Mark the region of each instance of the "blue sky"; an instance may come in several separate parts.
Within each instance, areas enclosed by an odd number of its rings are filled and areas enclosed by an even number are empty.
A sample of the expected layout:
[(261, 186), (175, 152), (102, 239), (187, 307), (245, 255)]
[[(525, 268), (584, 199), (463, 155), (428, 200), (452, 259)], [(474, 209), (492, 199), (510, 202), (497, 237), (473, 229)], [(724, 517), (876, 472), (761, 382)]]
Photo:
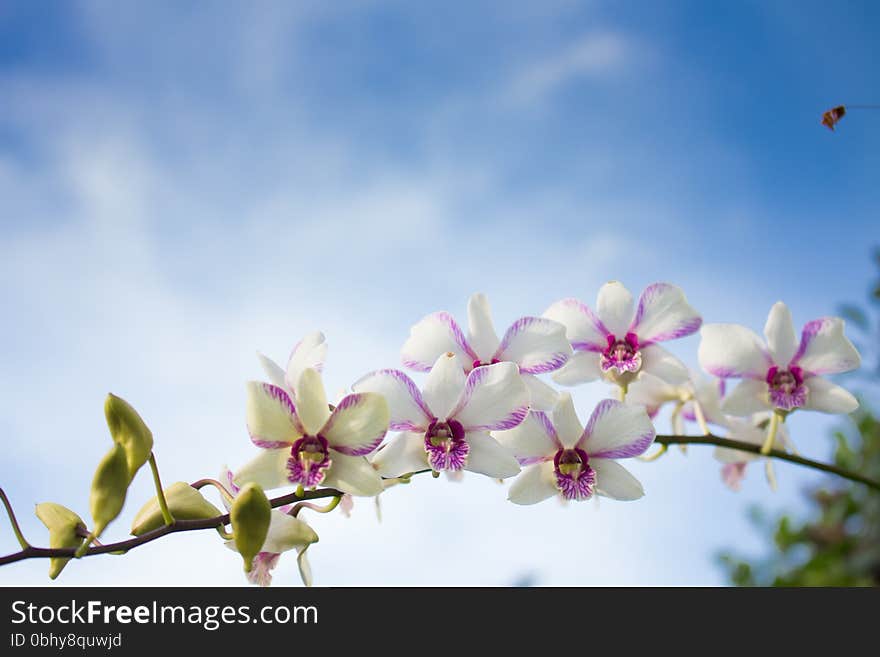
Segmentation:
[[(430, 311), (446, 309), (461, 317), (472, 291), (488, 293), (499, 327), (568, 295), (592, 302), (601, 283), (619, 278), (634, 292), (659, 279), (679, 284), (707, 321), (737, 321), (759, 330), (773, 301), (786, 300), (798, 325), (865, 295), (880, 203), (880, 112), (853, 110), (833, 135), (818, 124), (822, 111), (839, 103), (880, 103), (877, 3), (751, 2), (559, 3), (125, 3), (2, 3), (0, 15), (0, 298), (4, 309), (0, 481), (17, 505), (30, 536), (41, 536), (29, 505), (51, 499), (85, 511), (93, 466), (109, 444), (100, 405), (109, 389), (131, 400), (151, 423), (165, 480), (193, 480), (245, 462), (254, 453), (244, 430), (243, 382), (260, 376), (255, 350), (283, 359), (303, 333), (321, 328), (330, 342), (327, 388), (339, 391), (370, 369), (395, 365), (409, 326)], [(461, 485), (427, 479), (385, 495), (381, 526), (366, 501), (357, 503), (353, 518), (319, 518), (312, 565), (321, 584), (506, 584), (528, 571), (542, 584), (717, 584), (723, 581), (712, 555), (721, 548), (761, 549), (744, 516), (749, 503), (796, 510), (818, 475), (779, 465), (780, 490), (772, 495), (756, 469), (736, 495), (723, 488), (709, 450), (696, 448), (651, 464), (633, 464), (648, 493), (640, 502), (515, 508), (498, 485), (469, 476)], [(118, 559), (87, 560), (64, 571), (67, 583), (199, 584), (244, 582), (235, 557), (210, 536), (179, 536)], [(791, 433), (804, 453), (826, 458), (834, 418), (793, 416)], [(24, 563), (0, 571), (1, 583), (45, 584), (45, 563)], [(575, 392), (582, 418), (607, 391), (597, 383)], [(676, 354), (696, 366), (696, 336), (675, 344)], [(149, 480), (137, 481), (127, 513), (149, 496)], [(287, 559), (275, 582), (296, 583), (295, 563)], [(14, 550), (12, 535), (1, 532), (0, 551)]]

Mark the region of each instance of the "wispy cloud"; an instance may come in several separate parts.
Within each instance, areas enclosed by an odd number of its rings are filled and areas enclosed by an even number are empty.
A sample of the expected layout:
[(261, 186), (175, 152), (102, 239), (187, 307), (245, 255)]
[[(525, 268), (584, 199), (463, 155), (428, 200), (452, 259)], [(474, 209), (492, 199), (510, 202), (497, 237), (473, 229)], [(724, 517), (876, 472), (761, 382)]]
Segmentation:
[(600, 31), (585, 35), (560, 49), (527, 65), (513, 77), (507, 93), (512, 100), (520, 102), (535, 102), (546, 98), (564, 86), (586, 80), (601, 80), (619, 74), (633, 63), (639, 49), (632, 38), (613, 31)]

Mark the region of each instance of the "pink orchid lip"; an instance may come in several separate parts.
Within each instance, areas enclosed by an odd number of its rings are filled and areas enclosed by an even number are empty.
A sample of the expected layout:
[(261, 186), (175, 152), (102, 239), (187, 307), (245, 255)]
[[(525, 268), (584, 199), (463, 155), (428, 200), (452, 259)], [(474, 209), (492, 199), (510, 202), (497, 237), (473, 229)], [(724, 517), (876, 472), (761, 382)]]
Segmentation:
[(466, 463), (469, 450), (469, 445), (465, 439), (466, 433), (461, 423), (450, 418), (443, 423), (434, 418), (430, 424), (425, 434), (425, 439), (424, 443), (430, 466), (436, 471), (448, 470), (457, 471), (462, 469)]
[(492, 358), (489, 363), (484, 362), (480, 360), (474, 360), (472, 364), (471, 369), (476, 369), (479, 367), (496, 364), (502, 361), (496, 358)]
[(639, 343), (638, 336), (634, 333), (628, 332), (622, 341), (612, 334), (606, 335), (607, 347), (600, 356), (600, 364), (603, 371), (607, 371), (612, 368), (616, 368), (620, 372), (637, 372), (641, 366), (641, 355), (639, 351)]
[(313, 487), (319, 485), (324, 479), (331, 462), (329, 455), (329, 442), (321, 436), (303, 436), (291, 446), (291, 455), (287, 462), (288, 480), (292, 483), (301, 485), (305, 487)]
[(554, 472), (557, 486), (565, 499), (574, 500), (583, 500), (592, 497), (596, 479), (595, 471), (589, 465), (589, 456), (585, 451), (579, 448), (559, 450), (554, 457)]
[(769, 394), (771, 402), (778, 408), (787, 411), (804, 406), (806, 402), (807, 388), (803, 385), (804, 379), (802, 369), (796, 366), (791, 366), (786, 370), (774, 365), (767, 372), (766, 381), (769, 387)]

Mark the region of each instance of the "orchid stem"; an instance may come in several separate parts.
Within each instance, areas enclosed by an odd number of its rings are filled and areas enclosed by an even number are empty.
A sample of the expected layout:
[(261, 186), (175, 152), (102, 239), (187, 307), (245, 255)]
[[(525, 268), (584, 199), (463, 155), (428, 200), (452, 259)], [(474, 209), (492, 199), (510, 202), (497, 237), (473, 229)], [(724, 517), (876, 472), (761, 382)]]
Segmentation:
[(711, 434), (701, 405), (695, 398), (693, 401), (694, 413), (697, 420), (699, 426), (704, 435)]
[(290, 512), (289, 515), (297, 517), (299, 512), (304, 508), (320, 513), (328, 513), (334, 510), (339, 504), (343, 496), (337, 496), (332, 499), (330, 503), (325, 506), (321, 506), (309, 503), (310, 502), (301, 502), (296, 504)]
[(628, 384), (619, 384), (619, 398), (621, 402), (625, 402), (628, 391)]
[(774, 412), (770, 419), (766, 438), (761, 448), (760, 453), (765, 456), (769, 454), (773, 448), (776, 438), (780, 421), (780, 413)]
[(16, 517), (9, 501), (5, 493), (1, 487), (0, 490), (0, 497), (7, 513), (16, 538), (23, 550), (26, 550), (31, 547), (25, 538), (19, 525)]
[(222, 483), (214, 479), (206, 478), (197, 481), (191, 484), (192, 488), (199, 490), (204, 487), (210, 485), (217, 489), (226, 501), (230, 503), (234, 500), (233, 496)]
[(233, 534), (226, 531), (223, 525), (218, 525), (216, 528), (218, 534), (225, 540), (233, 540), (234, 536)]
[(153, 477), (154, 484), (157, 492), (157, 497), (165, 525), (173, 525), (174, 519), (168, 507), (164, 494), (155, 457), (153, 452), (150, 453), (149, 462)]
[(651, 462), (657, 460), (667, 452), (668, 446), (664, 444), (661, 444), (660, 449), (652, 455), (646, 456), (638, 456), (639, 460), (646, 462)]

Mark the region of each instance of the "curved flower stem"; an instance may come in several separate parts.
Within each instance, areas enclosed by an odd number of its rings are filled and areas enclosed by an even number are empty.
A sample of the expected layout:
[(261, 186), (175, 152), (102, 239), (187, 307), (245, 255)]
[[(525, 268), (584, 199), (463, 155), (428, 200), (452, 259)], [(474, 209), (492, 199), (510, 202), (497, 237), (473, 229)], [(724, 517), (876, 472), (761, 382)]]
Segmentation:
[(217, 489), (224, 499), (231, 504), (233, 500), (233, 496), (222, 483), (214, 479), (206, 478), (197, 481), (191, 484), (191, 487), (199, 490), (204, 487), (210, 485)]
[(765, 455), (765, 456), (771, 453), (777, 434), (781, 417), (779, 413), (774, 411), (770, 419), (769, 425), (766, 438), (760, 449), (760, 454)]
[(149, 462), (153, 477), (154, 484), (157, 492), (157, 497), (164, 521), (166, 526), (170, 526), (174, 523), (174, 519), (168, 507), (164, 494), (155, 457), (153, 452), (150, 453)]
[(0, 488), (0, 497), (10, 520), (15, 536), (23, 550), (30, 548), (30, 545), (24, 537), (8, 498), (2, 488)]
[(641, 455), (641, 456), (636, 457), (640, 460), (646, 462), (650, 462), (654, 461), (658, 459), (666, 453), (668, 449), (668, 445), (661, 444), (660, 449), (653, 454), (648, 456)]
[(320, 513), (328, 513), (334, 510), (339, 504), (343, 496), (339, 496), (332, 499), (330, 503), (325, 506), (321, 506), (306, 502), (297, 503), (288, 514), (297, 517), (300, 511), (305, 508)]
[[(834, 474), (849, 480), (863, 484), (875, 490), (880, 491), (880, 482), (837, 466), (816, 461), (773, 448), (766, 456)], [(699, 436), (657, 435), (654, 442), (663, 445), (680, 444), (699, 444), (712, 445), (761, 455), (761, 446), (708, 434), (708, 435)]]
[(701, 430), (706, 436), (711, 433), (709, 428), (701, 405), (698, 400), (694, 397), (693, 402), (694, 414)]

